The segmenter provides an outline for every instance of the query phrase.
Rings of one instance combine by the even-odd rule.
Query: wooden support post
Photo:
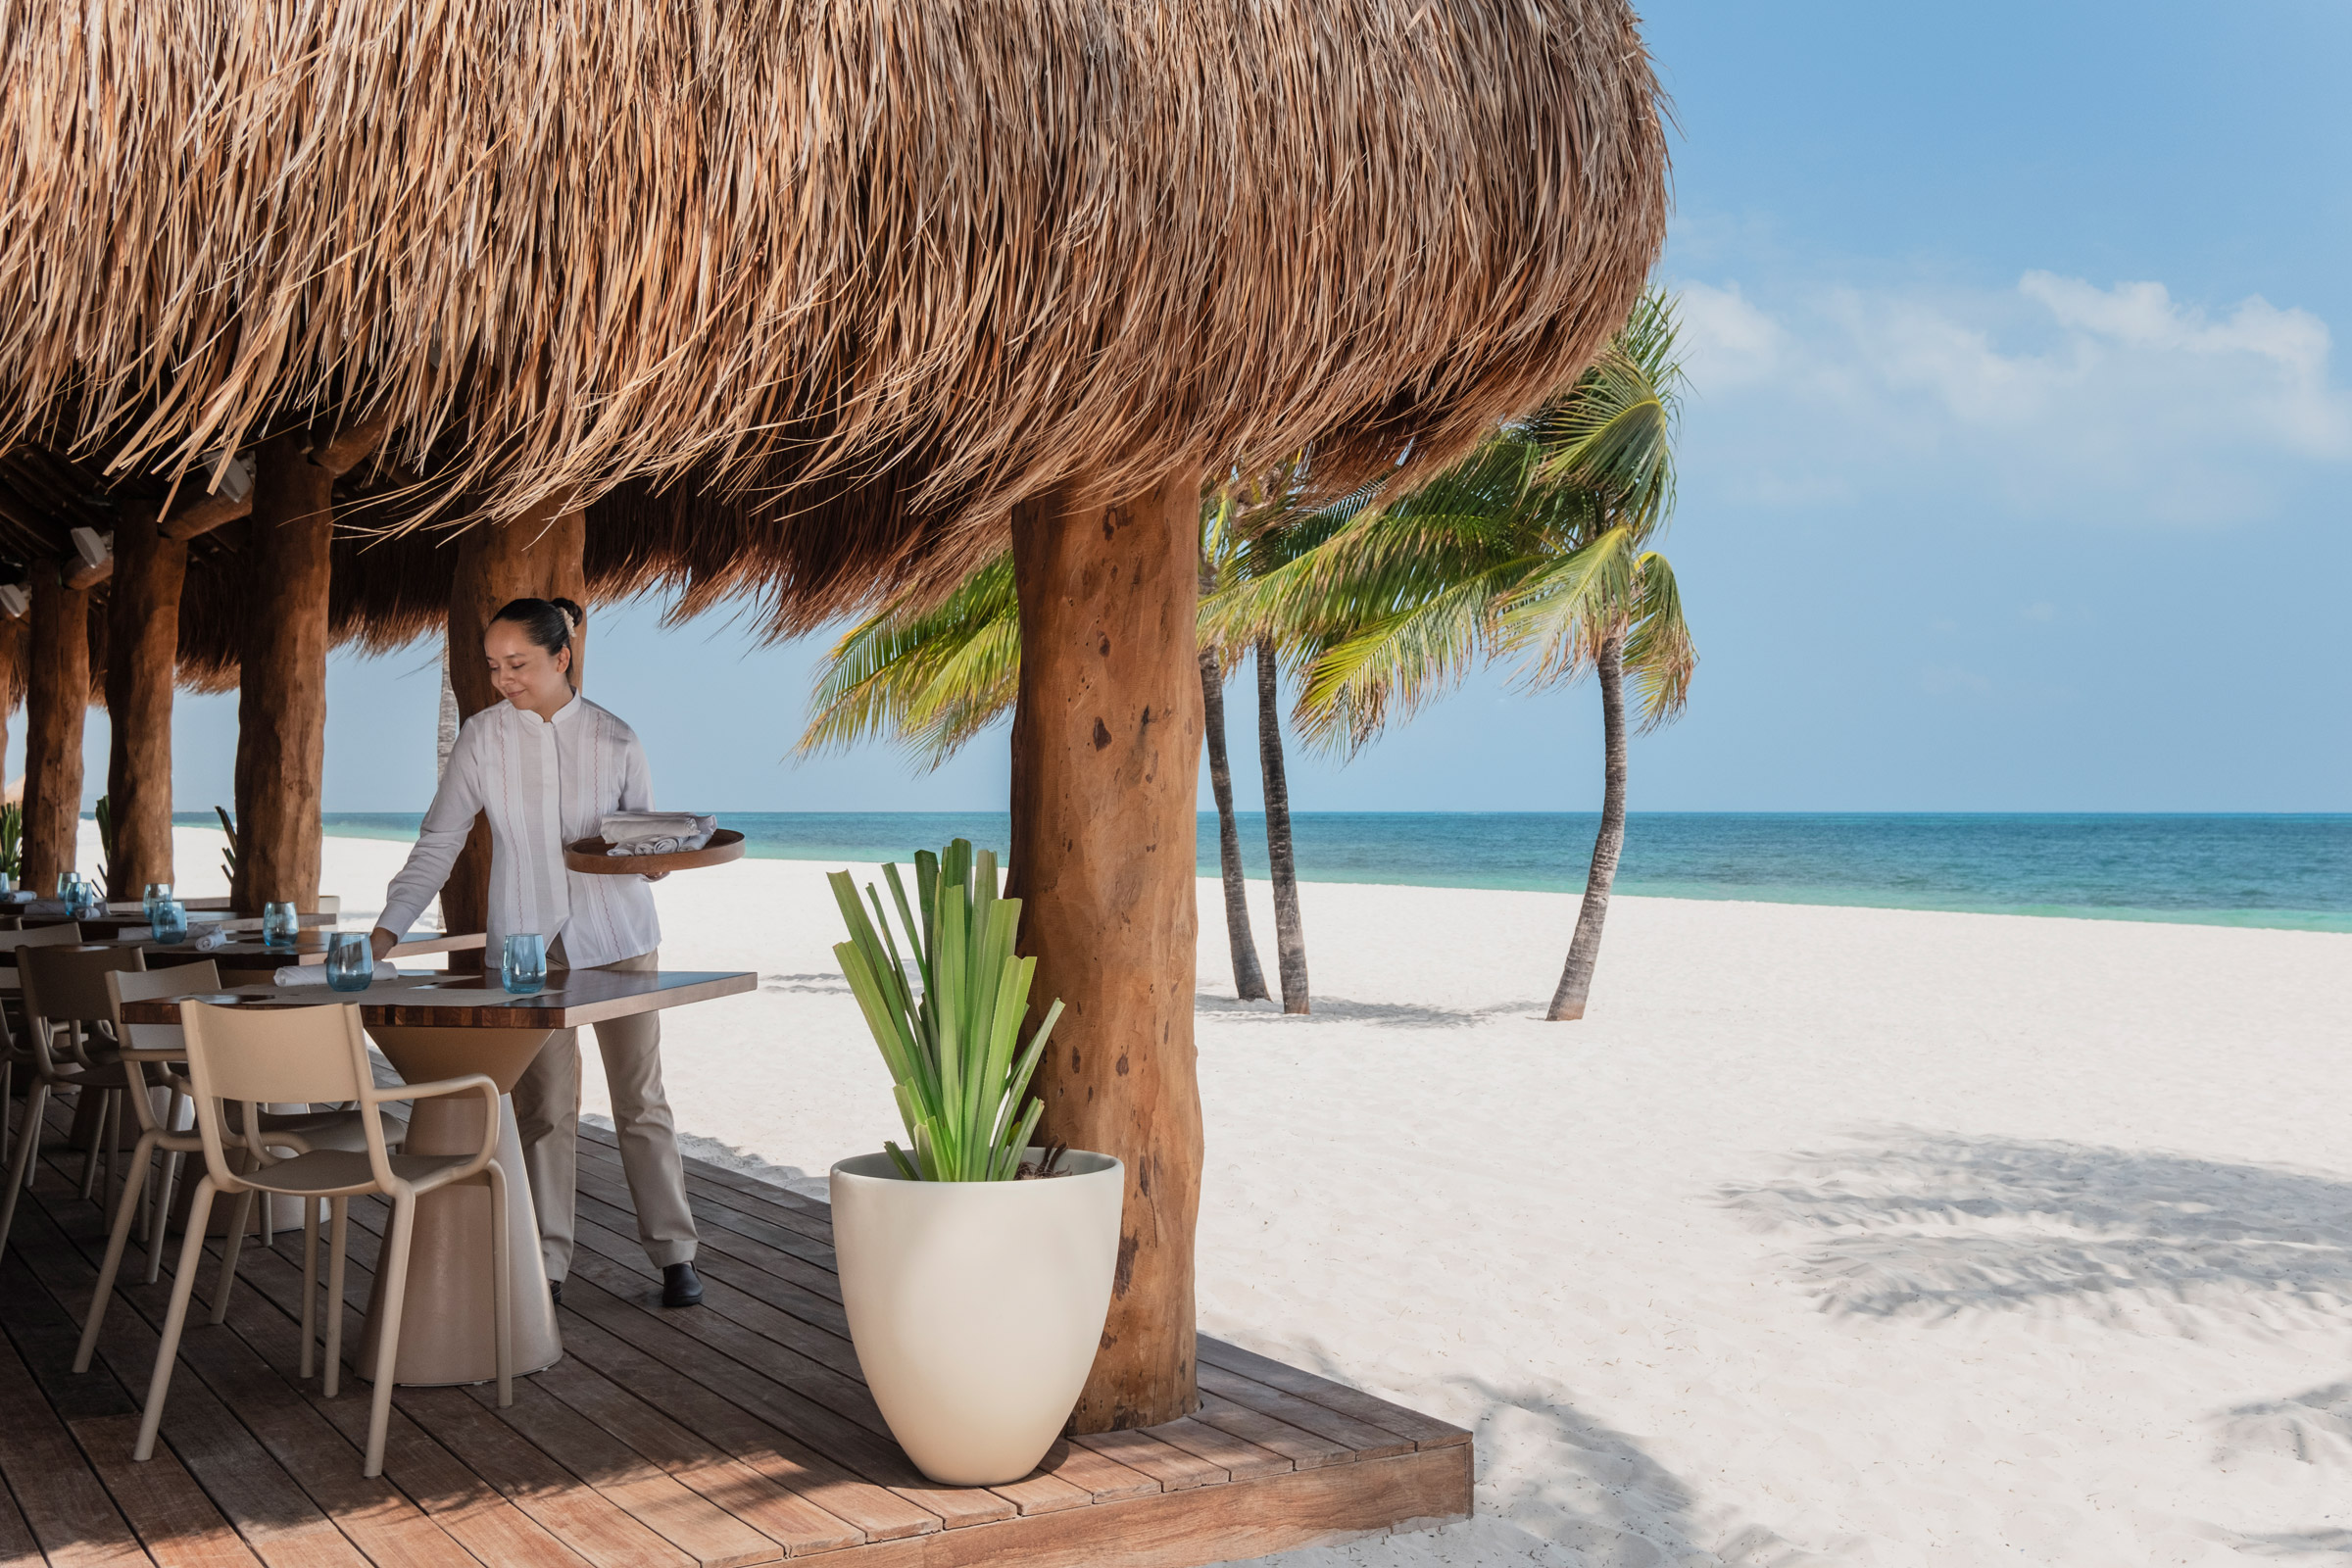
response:
[[[89,703],[88,594],[65,588],[58,561],[34,562],[30,585],[31,653],[27,699],[27,731],[23,852],[25,883],[46,897],[61,872],[74,867],[84,774],[82,748],[84,719]]]
[[[111,898],[136,897],[150,883],[173,881],[172,726],[181,595],[188,551],[187,543],[163,537],[153,523],[131,516],[117,530],[105,688],[111,724],[108,793],[115,840],[109,865]]]
[[[448,668],[461,721],[502,700],[492,686],[481,641],[492,615],[515,598],[566,598],[584,606],[587,598],[584,564],[585,513],[578,510],[557,513],[551,509],[503,526],[477,525],[460,536],[449,608],[447,637]],[[490,852],[487,819],[478,821],[441,895],[444,925],[450,931],[480,931],[487,926]],[[573,682],[576,688],[584,681],[585,624],[574,635]]]
[[[250,533],[250,589],[242,653],[235,783],[238,852],[230,899],[239,912],[256,913],[269,902],[292,902],[305,913],[315,910],[319,888],[323,754],[333,474],[309,461],[298,436],[284,435],[266,441],[258,451]]]
[[[1035,1081],[1046,1106],[1039,1139],[1114,1154],[1127,1164],[1127,1190],[1113,1298],[1096,1364],[1072,1419],[1078,1434],[1150,1426],[1188,1415],[1197,1407],[1193,1243],[1203,1147],[1194,1042],[1197,796],[1203,704],[1196,653],[1198,480],[1185,474],[1122,505],[1070,510],[1049,498],[1014,513],[1012,534],[1021,632],[1019,695],[1012,736],[1010,891],[1023,898],[1023,949],[1040,960],[1033,997],[1066,1004]]]

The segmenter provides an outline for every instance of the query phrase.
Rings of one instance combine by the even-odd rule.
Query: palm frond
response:
[[[1662,554],[1643,553],[1637,564],[1632,622],[1624,650],[1624,667],[1634,680],[1641,712],[1640,732],[1647,733],[1672,720],[1686,706],[1697,657],[1685,617],[1673,569]]]

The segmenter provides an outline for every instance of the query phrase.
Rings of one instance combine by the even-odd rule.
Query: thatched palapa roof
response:
[[[794,631],[993,551],[1012,506],[1057,488],[1102,499],[1310,447],[1329,484],[1446,458],[1578,369],[1624,318],[1663,239],[1666,153],[1651,70],[1624,0],[1182,0],[1131,7],[1093,0],[344,0],[326,8],[286,0],[19,0],[0,47],[0,448],[31,441],[102,456],[119,475],[179,469],[292,421],[394,414],[389,460],[426,483],[371,515],[392,521],[506,519],[552,501],[590,505],[592,553],[688,591],[688,609],[743,591],[763,595],[773,631]],[[403,556],[404,606],[434,560]]]

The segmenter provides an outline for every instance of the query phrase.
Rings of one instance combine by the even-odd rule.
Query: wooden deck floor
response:
[[[91,1374],[69,1370],[106,1235],[98,1207],[75,1197],[81,1157],[64,1152],[62,1113],[0,1271],[0,1562],[355,1568],[362,1564],[726,1567],[812,1555],[864,1568],[999,1564],[1178,1567],[1429,1525],[1468,1513],[1473,1470],[1469,1433],[1204,1336],[1199,1348],[1202,1410],[1156,1429],[1058,1444],[1037,1475],[999,1489],[942,1490],[923,1481],[893,1443],[862,1382],[839,1302],[825,1205],[706,1163],[688,1161],[708,1296],[701,1309],[662,1311],[609,1136],[583,1129],[579,1252],[561,1312],[565,1359],[525,1381],[505,1412],[486,1390],[410,1389],[397,1396],[383,1478],[361,1478],[368,1385],[351,1378],[333,1401],[297,1377],[300,1236],[247,1251],[226,1326],[193,1313],[155,1460],[128,1460],[172,1273],[117,1298]],[[383,1210],[355,1208],[345,1345],[356,1345]]]

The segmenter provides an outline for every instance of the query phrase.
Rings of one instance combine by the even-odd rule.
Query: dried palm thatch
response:
[[[326,8],[290,0],[11,0],[0,23],[0,450],[32,437],[176,473],[291,421],[335,424],[389,411],[396,459],[466,505],[443,517],[512,519],[556,497],[606,513],[646,569],[671,572],[696,598],[761,593],[780,632],[875,600],[926,564],[949,579],[992,550],[1011,506],[1056,487],[1098,499],[1314,445],[1317,474],[1343,488],[1400,462],[1440,466],[1584,364],[1625,316],[1663,238],[1666,156],[1653,76],[1625,0],[1191,0],[1135,8],[1083,0],[753,0],[721,7],[663,0],[351,0]]]

